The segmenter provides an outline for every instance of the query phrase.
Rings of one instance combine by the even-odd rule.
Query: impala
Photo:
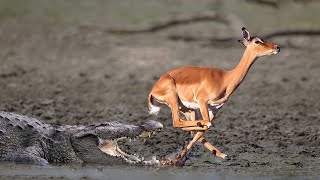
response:
[[[173,164],[179,164],[181,160],[189,150],[195,142],[199,141],[215,155],[224,159],[226,155],[222,153],[208,142],[206,140],[203,135],[206,130],[211,127],[211,122],[217,112],[227,101],[230,96],[236,89],[244,79],[251,65],[260,57],[268,55],[277,54],[280,50],[279,46],[264,40],[258,37],[251,37],[246,28],[242,28],[243,39],[238,41],[246,47],[246,49],[238,65],[233,70],[227,71],[221,70],[213,67],[199,66],[189,66],[177,68],[162,75],[153,87],[148,97],[149,113],[152,114],[158,114],[160,107],[154,105],[155,100],[160,103],[167,104],[171,109],[174,128],[181,128],[186,131],[192,131],[191,134],[193,137],[192,141],[188,144]],[[185,116],[187,120],[180,119],[180,112]]]

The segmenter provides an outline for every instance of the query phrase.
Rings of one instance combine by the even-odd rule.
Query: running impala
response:
[[[242,28],[243,39],[238,41],[246,47],[246,49],[238,65],[233,70],[227,71],[221,70],[213,67],[199,66],[191,66],[181,67],[168,72],[161,76],[152,89],[148,97],[149,113],[152,114],[158,114],[160,107],[154,105],[155,100],[160,103],[167,104],[171,109],[174,127],[187,131],[192,131],[193,140],[186,146],[184,150],[172,164],[178,165],[194,143],[198,141],[202,143],[215,155],[224,159],[226,155],[222,153],[208,142],[206,140],[203,135],[206,130],[211,127],[211,123],[217,111],[226,103],[230,96],[236,89],[244,79],[251,65],[260,57],[268,55],[277,54],[280,50],[279,46],[264,40],[258,37],[251,37],[248,31],[246,28]],[[180,119],[180,111],[187,118],[185,120]]]

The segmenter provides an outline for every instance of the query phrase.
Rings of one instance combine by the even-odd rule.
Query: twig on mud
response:
[[[215,13],[210,12],[208,13],[203,13],[198,15],[186,16],[177,17],[151,23],[148,25],[127,27],[109,28],[106,30],[108,33],[119,34],[128,34],[147,33],[158,32],[158,31],[166,29],[171,27],[193,23],[200,22],[213,22],[211,21],[219,22],[224,24],[228,24],[228,20],[223,17]]]
[[[247,0],[247,2],[251,2],[263,5],[269,6],[274,8],[278,8],[279,4],[279,0]]]
[[[278,31],[272,32],[268,34],[265,35],[264,38],[268,38],[268,39],[281,36],[294,36],[298,35],[307,36],[319,36],[320,34],[320,30],[284,30],[282,31]]]
[[[318,0],[294,0],[294,2],[299,3],[307,4],[308,3],[315,2]]]

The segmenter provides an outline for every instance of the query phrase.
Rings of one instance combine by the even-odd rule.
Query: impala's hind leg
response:
[[[202,143],[207,149],[209,149],[210,152],[212,152],[212,154],[216,156],[224,159],[227,156],[224,153],[220,152],[217,148],[212,145],[204,138],[203,133],[202,136],[199,138],[197,138],[197,141]],[[195,132],[191,132],[192,137],[196,137],[197,133]]]
[[[199,138],[198,141],[202,143],[208,150],[209,148],[209,152],[210,150],[213,154],[214,155],[216,156],[224,159],[226,156],[224,153],[220,152],[217,148],[212,145],[203,137]]]

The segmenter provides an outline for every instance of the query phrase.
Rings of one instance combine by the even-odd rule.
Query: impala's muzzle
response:
[[[278,54],[280,51],[280,47],[277,45],[275,45],[275,47],[277,51]]]

